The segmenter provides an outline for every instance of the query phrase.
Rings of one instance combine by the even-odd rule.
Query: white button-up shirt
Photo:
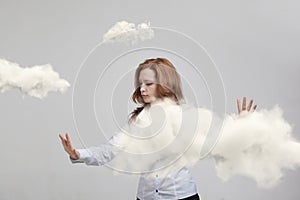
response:
[[[163,170],[162,172],[158,171],[151,173],[143,173],[140,177],[138,188],[137,197],[142,200],[158,200],[156,199],[172,200],[185,198],[193,195],[197,193],[197,190],[195,182],[192,177],[191,172],[185,166],[179,170],[172,172],[173,173],[165,177],[165,173]],[[97,147],[99,151],[103,152],[103,160],[96,159],[92,155],[91,151],[88,149],[77,149],[80,154],[80,159],[76,160],[70,160],[74,163],[84,163],[88,165],[98,165],[104,164],[114,158],[111,150],[107,144]],[[163,175],[159,175],[162,173]]]
[[[150,173],[141,173],[139,184],[138,188],[137,197],[142,200],[163,199],[180,199],[188,197],[193,195],[197,193],[196,185],[188,168],[184,166],[179,167],[177,166],[173,167],[171,166],[164,168],[161,170],[156,170]],[[112,160],[117,155],[119,150],[116,150],[115,143],[120,143],[118,139],[119,135],[125,133],[120,133],[114,136],[106,143],[98,146],[85,149],[76,149],[80,154],[80,158],[77,160],[70,160],[74,163],[84,163],[88,165],[103,165]],[[174,105],[174,103],[170,100],[160,102],[164,108],[165,107],[171,104]],[[147,109],[144,109],[139,116],[139,120],[143,120],[143,116],[147,115]],[[139,165],[140,163],[137,159],[135,165]],[[120,147],[127,144],[116,144]],[[153,161],[155,166],[158,161]]]

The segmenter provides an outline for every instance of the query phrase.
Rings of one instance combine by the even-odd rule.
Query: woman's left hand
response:
[[[239,98],[237,98],[238,117],[239,116],[240,116],[246,113],[253,112],[256,110],[257,106],[256,103],[252,108],[253,103],[253,99],[251,99],[247,107],[246,104],[246,97],[243,97],[243,99],[242,106]]]

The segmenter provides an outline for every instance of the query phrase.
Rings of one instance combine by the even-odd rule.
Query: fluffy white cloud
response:
[[[201,154],[201,147],[203,146],[205,139],[209,139],[211,133],[210,130],[217,130],[212,121],[213,114],[210,110],[195,108],[188,106],[179,107],[171,104],[167,101],[162,101],[149,108],[151,109],[144,109],[138,117],[136,124],[124,128],[127,134],[121,133],[117,134],[109,143],[117,147],[115,157],[109,164],[112,168],[120,171],[133,172],[135,173],[155,170],[162,168],[160,176],[168,176],[173,170],[177,170],[185,166],[192,166],[204,157]],[[221,179],[226,180],[234,176],[245,176],[256,181],[258,186],[264,188],[269,188],[274,186],[279,183],[285,169],[293,169],[300,166],[300,143],[291,137],[291,125],[283,118],[281,109],[277,106],[271,110],[262,110],[251,113],[247,113],[235,119],[230,116],[226,117],[220,139],[210,154],[216,161],[216,166],[217,174]],[[101,148],[97,147],[90,148],[93,155],[101,160],[102,152]]]
[[[277,185],[283,175],[284,169],[293,169],[300,166],[300,143],[293,139],[291,133],[292,129],[290,124],[283,118],[281,109],[277,106],[270,110],[262,110],[234,119],[230,117],[226,119],[221,137],[214,149],[212,153],[216,161],[216,168],[218,176],[224,180],[226,180],[236,175],[240,175],[248,177],[256,181],[259,187],[265,188],[269,188]]]
[[[103,42],[106,43],[116,43],[114,42],[129,44],[134,44],[138,42],[148,40],[153,38],[154,36],[154,32],[152,28],[151,30],[150,24],[142,23],[137,25],[137,26],[133,23],[129,23],[125,21],[121,21],[116,23],[113,27],[109,29],[107,33],[104,34],[103,38]]]
[[[19,64],[8,61],[4,59],[0,59],[0,91],[3,92],[13,89],[19,89],[23,93],[27,95],[41,99],[47,96],[48,92],[52,91],[56,92],[58,91],[62,93],[65,92],[70,85],[66,80],[60,78],[58,73],[53,70],[50,64],[43,65],[30,67],[26,68],[19,66]]]

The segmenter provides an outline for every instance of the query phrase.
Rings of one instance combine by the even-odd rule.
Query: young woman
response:
[[[136,89],[131,97],[133,101],[141,105],[132,112],[129,121],[129,125],[143,119],[142,113],[146,114],[153,105],[161,104],[168,111],[168,107],[172,107],[172,112],[184,102],[184,99],[181,87],[181,80],[175,68],[171,62],[164,58],[158,58],[154,59],[148,59],[144,62],[140,64],[136,70],[134,83]],[[142,173],[139,183],[137,197],[137,199],[145,200],[150,199],[176,199],[195,200],[199,199],[195,182],[192,177],[188,168],[184,166],[161,172],[157,171],[149,173]],[[106,144],[101,147],[101,144],[96,150],[82,149],[76,149],[72,146],[68,133],[65,137],[60,134],[59,136],[65,150],[69,155],[72,162],[75,163],[80,162],[89,165],[102,165],[112,160],[116,155],[114,144],[115,138],[113,138]],[[242,107],[240,104],[240,100],[237,101],[239,114],[243,111],[253,111],[256,109],[256,105],[252,107],[253,101],[252,99],[246,109],[246,99],[244,96]],[[174,129],[169,129],[163,134],[168,134]],[[151,148],[155,142],[152,141]],[[122,146],[126,146],[123,141]],[[144,149],[147,145],[145,142]]]

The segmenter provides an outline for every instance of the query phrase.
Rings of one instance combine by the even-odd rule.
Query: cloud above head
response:
[[[125,21],[121,21],[119,22],[118,22],[106,32],[103,36],[103,42],[106,43],[124,43],[128,45],[130,44],[132,45],[142,41],[149,40],[153,38],[154,36],[154,32],[152,28],[151,30],[150,23],[149,24],[143,23],[136,25],[134,23],[130,23]]]
[[[42,65],[38,65],[30,67],[22,67],[18,64],[4,59],[0,59],[0,90],[2,93],[13,89],[18,89],[24,94],[30,96],[41,99],[45,98],[49,92],[55,92],[59,91],[59,92],[63,93],[67,90],[70,85],[66,80],[60,78],[59,73],[55,72],[50,64]]]
[[[238,175],[250,178],[256,181],[259,187],[264,188],[270,188],[276,186],[280,181],[284,174],[284,170],[289,169],[294,169],[300,166],[300,143],[291,136],[292,128],[290,124],[284,119],[282,110],[276,105],[272,110],[262,110],[234,119],[230,117],[226,119],[220,139],[211,154],[213,155],[216,161],[216,168],[218,176],[223,180],[227,180],[232,177]]]

